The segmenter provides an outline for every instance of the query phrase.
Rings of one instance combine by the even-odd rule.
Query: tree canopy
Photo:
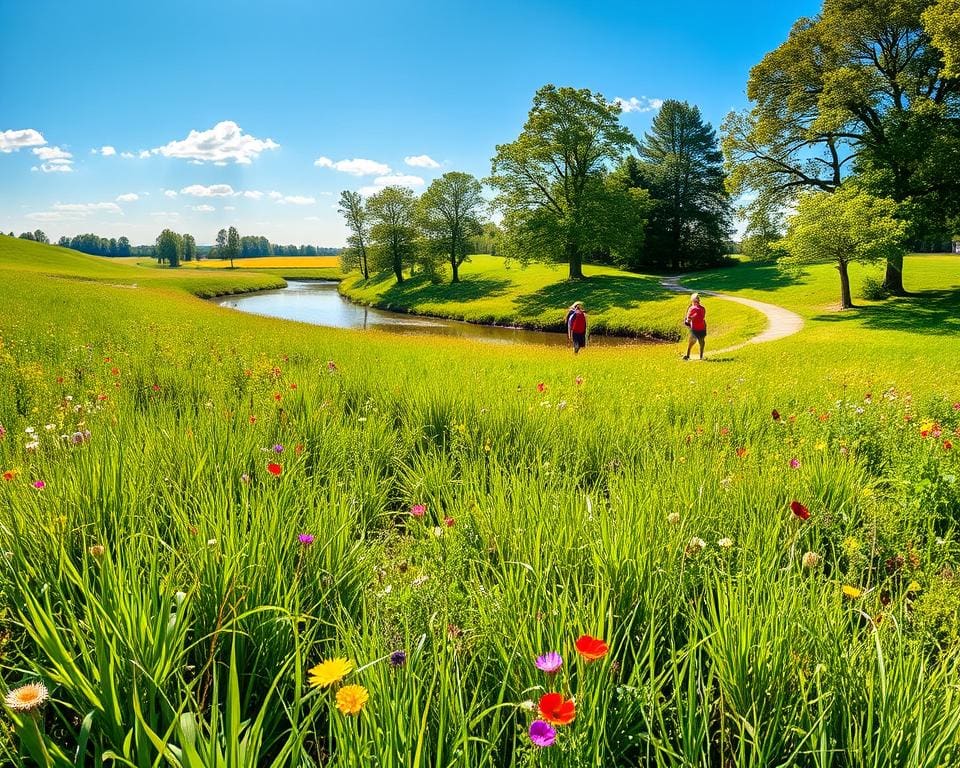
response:
[[[398,186],[389,186],[368,198],[367,209],[371,220],[370,237],[375,249],[375,266],[380,269],[388,268],[393,270],[398,283],[403,282],[403,268],[413,267],[418,233],[415,223],[415,199],[412,190]]]
[[[448,172],[433,181],[421,197],[419,203],[419,218],[426,242],[426,246],[444,257],[451,266],[452,282],[459,282],[459,266],[467,257],[472,239],[482,233],[481,213],[485,205],[480,182],[470,174],[459,172]]]

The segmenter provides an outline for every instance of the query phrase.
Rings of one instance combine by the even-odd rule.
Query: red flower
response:
[[[790,508],[793,514],[798,518],[802,520],[806,520],[810,517],[810,513],[807,507],[795,500],[790,503]]]
[[[944,440],[943,445],[943,449],[946,450],[950,450],[954,447],[953,446],[952,442],[949,440]]]
[[[269,472],[275,476],[279,476],[282,472],[282,465],[275,463],[269,463],[267,466],[268,473]]]
[[[115,367],[113,367],[110,372],[113,376],[117,376],[121,373],[120,372],[119,368]]]
[[[561,693],[547,693],[540,698],[539,705],[539,711],[542,718],[552,725],[569,725],[576,717],[575,702],[571,699],[565,699]]]
[[[781,416],[780,415],[779,411],[777,409],[773,409],[771,415],[773,420],[776,422],[780,421]]]
[[[736,449],[736,456],[739,458],[744,458],[747,454],[748,450],[744,447],[740,447]]]
[[[537,384],[537,391],[541,393],[545,391],[546,387],[545,383],[541,382]]]
[[[601,658],[608,653],[608,646],[603,640],[587,635],[582,635],[577,639],[575,647],[579,654],[587,661],[593,661]]]
[[[282,400],[282,395],[278,392],[273,394],[273,399],[278,402]]]
[[[455,523],[454,517],[450,517],[448,516],[444,518],[444,523],[446,527],[453,527]]]

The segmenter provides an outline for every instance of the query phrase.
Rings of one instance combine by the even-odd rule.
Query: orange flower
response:
[[[275,476],[279,476],[282,472],[282,466],[277,463],[268,463],[267,468],[268,472]]]
[[[539,711],[543,720],[553,725],[569,725],[576,717],[575,702],[571,699],[565,699],[561,693],[547,693],[539,700]]]
[[[593,661],[601,658],[607,654],[608,650],[608,645],[600,639],[587,635],[583,635],[576,640],[576,649],[583,658],[588,661]]]
[[[9,470],[4,472],[2,476],[4,481],[11,481],[15,478],[16,474],[16,470]]]

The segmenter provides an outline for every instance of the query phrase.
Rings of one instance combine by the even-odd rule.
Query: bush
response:
[[[865,300],[872,301],[881,301],[889,298],[890,294],[881,276],[877,275],[870,275],[864,278],[862,288],[862,296]]]

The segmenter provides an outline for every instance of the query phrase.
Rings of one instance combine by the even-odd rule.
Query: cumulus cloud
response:
[[[378,193],[388,186],[396,186],[407,187],[415,189],[424,186],[425,182],[423,178],[416,176],[396,173],[378,177],[374,179],[372,185],[363,186],[358,190],[361,195],[367,196]]]
[[[275,190],[269,192],[268,195],[271,199],[279,199],[283,198],[283,194],[280,192]]]
[[[242,192],[242,196],[249,199],[258,200],[262,198],[264,194],[262,191],[252,190],[247,190]]]
[[[641,113],[659,110],[664,103],[663,99],[644,97],[630,97],[628,100],[621,97],[614,98],[614,103],[619,105],[624,113],[639,112]]]
[[[358,158],[340,160],[335,162],[329,158],[321,156],[313,164],[318,167],[331,168],[331,169],[357,176],[381,175],[389,173],[391,169],[388,165],[370,159]]]
[[[206,204],[202,204],[200,205],[192,206],[193,211],[206,213],[215,211],[215,208],[213,206]]]
[[[415,167],[430,168],[439,168],[440,164],[426,154],[415,156],[408,156],[404,158],[405,164]]]
[[[133,153],[128,151],[125,151],[120,153],[120,157],[126,159],[132,159],[136,157],[137,156]]]
[[[309,196],[289,195],[287,196],[282,196],[276,200],[278,204],[307,205],[310,205],[316,202],[315,198]]]
[[[186,139],[170,142],[164,146],[152,149],[151,153],[173,158],[185,159],[197,163],[225,163],[229,161],[239,164],[251,164],[263,151],[278,149],[280,145],[270,139],[259,139],[243,132],[241,128],[233,121],[222,121],[209,130],[203,131],[191,130]]]
[[[138,155],[139,159],[146,159],[150,157],[151,153],[149,150],[140,150]]]
[[[32,148],[31,152],[44,162],[38,167],[36,165],[33,169],[48,173],[51,172],[72,172],[73,157],[72,153],[62,149],[58,146],[40,146]]]
[[[139,195],[136,193],[126,193],[118,196],[116,199],[117,202],[131,202],[139,200]]]
[[[198,197],[232,196],[236,194],[231,186],[227,184],[218,184],[207,186],[193,184],[180,190],[180,194]]]
[[[116,149],[111,146],[106,145],[98,149],[95,148],[91,150],[91,154],[99,154],[103,156],[113,156],[117,154]]]
[[[169,198],[173,198],[177,197],[178,193],[174,190],[170,189],[166,189],[165,191],[164,189],[164,195]]]
[[[25,148],[45,145],[47,142],[40,132],[33,129],[25,129],[21,130],[10,130],[0,131],[0,153],[10,153]]]

